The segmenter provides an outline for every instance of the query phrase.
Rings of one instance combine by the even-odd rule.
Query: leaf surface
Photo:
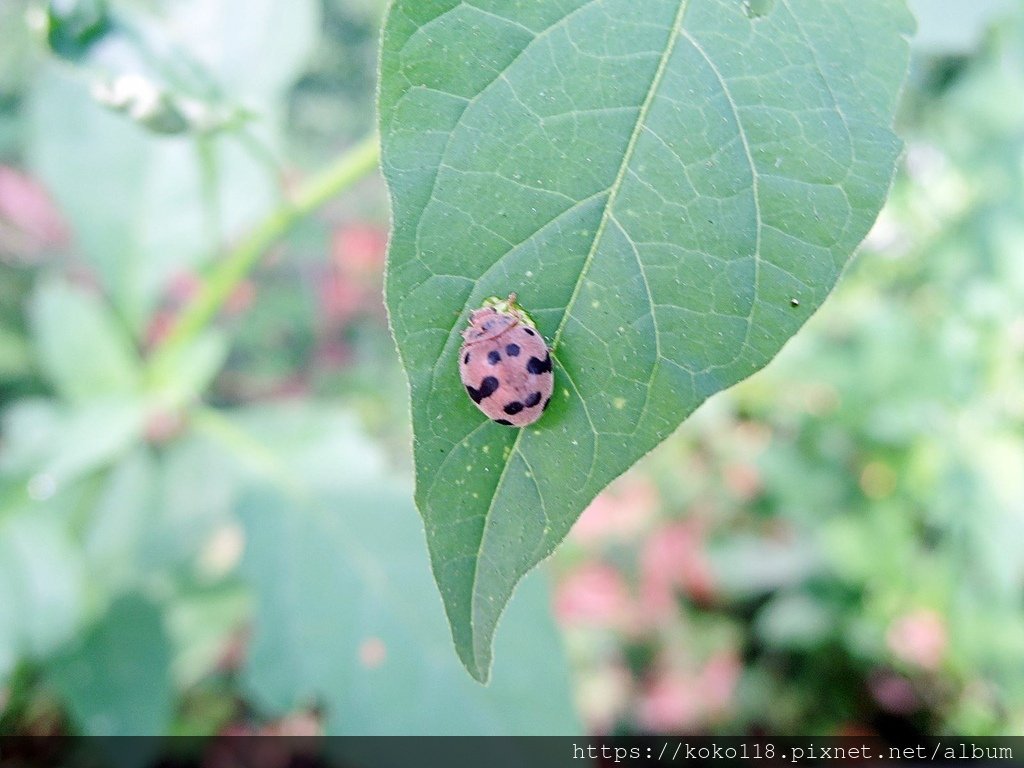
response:
[[[386,292],[391,323],[411,386],[418,505],[425,521],[432,561],[460,657],[474,677],[487,679],[495,625],[518,580],[561,541],[582,510],[601,489],[671,433],[703,400],[763,367],[823,301],[884,202],[900,146],[890,124],[907,63],[910,18],[900,0],[830,3],[808,0],[745,3],[722,0],[563,0],[532,2],[395,0],[388,15],[383,42],[380,102],[383,163],[394,210]],[[488,296],[516,291],[552,347],[557,387],[549,410],[536,425],[516,431],[489,422],[472,406],[459,381],[456,358],[468,313]]]
[[[61,279],[50,279],[40,284],[31,302],[33,338],[41,369],[59,395],[73,403],[82,403],[129,398],[139,393],[141,375],[138,357],[127,334],[98,294]]]
[[[322,705],[328,735],[550,735],[582,732],[571,701],[566,657],[549,611],[550,595],[542,573],[533,574],[518,592],[509,609],[519,630],[502,633],[497,640],[504,653],[491,685],[484,689],[462,674],[450,647],[436,592],[431,584],[419,520],[410,501],[410,489],[387,470],[379,450],[360,434],[353,421],[328,410],[262,410],[235,422],[278,454],[282,471],[294,477],[295,494],[264,487],[241,498],[240,513],[247,544],[241,571],[255,591],[255,617],[243,681],[267,710],[284,714],[315,700]]]
[[[166,733],[171,720],[173,704],[169,670],[171,652],[159,607],[138,596],[126,596],[115,602],[108,612],[84,637],[77,645],[48,664],[49,680],[61,694],[78,726],[87,736],[152,736]]]

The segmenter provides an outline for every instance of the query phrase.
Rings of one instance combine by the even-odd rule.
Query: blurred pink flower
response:
[[[645,689],[638,704],[637,717],[644,730],[656,733],[681,732],[698,732],[706,729],[707,724],[721,718],[731,709],[736,688],[742,669],[740,661],[732,649],[715,653],[697,673],[676,669],[667,669],[652,679]]]
[[[576,541],[583,544],[596,544],[605,540],[628,540],[644,529],[655,516],[659,502],[657,491],[647,478],[633,477],[615,484],[598,496],[584,511],[569,534]]]
[[[321,736],[323,730],[319,719],[314,713],[306,712],[298,712],[286,716],[262,729],[261,735],[301,737]]]
[[[67,227],[45,189],[32,178],[10,167],[0,165],[0,249],[22,256],[33,255],[42,250],[63,244],[67,238]]]
[[[642,694],[637,707],[637,718],[641,727],[648,732],[662,734],[680,731],[687,732],[696,732],[702,722],[702,707],[699,694],[693,678],[680,672],[674,671],[659,675],[648,684]]]
[[[185,417],[183,412],[177,409],[169,410],[165,408],[157,407],[148,413],[145,421],[143,434],[146,441],[152,444],[159,444],[167,442],[181,433],[185,426]]]
[[[167,289],[167,298],[174,304],[180,306],[195,296],[201,288],[203,283],[201,277],[195,273],[190,271],[184,271],[176,274],[169,282]]]
[[[339,274],[333,272],[326,275],[320,287],[320,295],[322,310],[328,324],[344,325],[356,315],[363,304],[365,292],[351,280]]]
[[[331,262],[320,282],[320,299],[323,315],[328,328],[344,327],[358,314],[376,311],[382,312],[382,303],[380,299],[380,283],[386,246],[386,233],[379,227],[367,224],[353,224],[334,230],[331,243]]]
[[[160,344],[166,338],[173,328],[177,320],[176,313],[169,311],[162,310],[154,313],[150,318],[145,334],[145,344],[147,348],[152,348]]]
[[[756,465],[744,462],[730,462],[723,467],[723,478],[725,486],[735,498],[741,501],[749,501],[755,498],[760,492],[763,486],[759,469]]]
[[[731,650],[724,650],[714,654],[699,673],[697,681],[709,719],[720,717],[731,709],[736,687],[742,671],[742,665],[736,653]]]
[[[341,339],[335,339],[329,338],[323,340],[317,349],[316,356],[318,363],[329,368],[339,368],[351,362],[353,357],[353,351],[350,345]]]
[[[233,315],[243,314],[255,301],[257,293],[257,289],[254,283],[249,280],[244,280],[237,285],[228,298],[224,306],[226,314]]]
[[[712,570],[704,551],[704,540],[701,522],[692,518],[688,520],[670,524],[653,533],[646,542],[641,557],[641,576],[640,601],[645,615],[653,624],[674,614],[676,609],[676,592],[681,591],[695,601],[706,602],[714,598],[715,592]]]
[[[882,709],[895,714],[905,715],[917,711],[920,707],[920,702],[912,684],[906,678],[891,672],[876,670],[869,675],[868,682],[869,689],[873,697]]]
[[[234,672],[241,669],[245,662],[251,635],[251,629],[247,627],[234,631],[226,640],[216,667],[219,672]]]
[[[905,662],[930,671],[936,670],[944,657],[948,641],[945,621],[938,613],[930,609],[919,608],[896,618],[889,627],[886,637],[888,647],[895,656]]]
[[[368,669],[374,669],[380,666],[386,661],[387,655],[387,648],[384,642],[378,637],[371,636],[364,639],[360,645],[358,651],[359,660],[361,665]]]
[[[296,374],[282,380],[270,391],[269,395],[282,398],[304,398],[309,397],[309,384],[305,376],[301,374]]]
[[[379,227],[366,224],[353,224],[334,231],[331,249],[333,262],[342,272],[350,274],[375,275],[382,271],[387,242],[386,233]]]
[[[554,610],[557,618],[564,626],[583,625],[594,625],[621,628],[628,627],[631,613],[631,603],[629,594],[621,574],[610,566],[600,563],[589,563],[568,575],[557,587],[554,600]]]

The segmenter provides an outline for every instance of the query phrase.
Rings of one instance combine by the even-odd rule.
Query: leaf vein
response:
[[[666,45],[639,112],[615,179],[612,183],[598,227],[577,281],[567,303],[564,315],[553,337],[552,350],[556,350],[559,343],[569,314],[578,296],[602,239],[603,234],[609,220],[609,216],[630,164],[647,117],[668,66],[669,61],[676,45],[676,41],[683,32],[683,23],[690,0],[682,0],[672,25]]]
[[[681,30],[681,36],[685,38],[704,60],[717,79],[724,95],[733,113],[737,129],[751,172],[751,188],[754,206],[755,224],[755,235],[753,293],[749,311],[746,317],[746,330],[738,351],[728,363],[711,367],[711,369],[727,367],[735,363],[749,346],[750,334],[753,327],[753,315],[758,302],[758,289],[760,285],[762,233],[763,227],[760,204],[759,177],[747,135],[740,114],[738,106],[729,88],[726,80],[712,59],[697,40],[685,30]]]

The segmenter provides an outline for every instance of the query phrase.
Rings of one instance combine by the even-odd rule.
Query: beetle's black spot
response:
[[[467,365],[469,364],[470,358],[470,353],[466,352],[463,359],[463,363]]]
[[[512,401],[504,406],[504,412],[510,415],[514,415],[520,412],[524,409],[523,403],[516,401]]]
[[[532,329],[524,327],[524,331],[529,335],[534,337],[535,333]]]
[[[513,426],[512,422],[509,421],[504,419],[497,419],[496,418],[495,423],[507,426]]]
[[[540,374],[550,372],[552,371],[552,365],[549,352],[543,361],[535,357],[531,357],[527,365],[528,372],[534,374]]]
[[[533,393],[526,398],[524,402],[527,408],[533,407],[539,403],[541,398],[541,394],[539,391]]]
[[[475,389],[470,385],[466,385],[467,392],[471,398],[475,403],[479,403],[484,399],[493,394],[499,387],[500,383],[498,379],[492,376],[488,376],[483,379],[479,389]]]
[[[546,411],[550,403],[550,398],[546,399],[542,408],[542,411]]]
[[[505,349],[506,354],[510,357],[517,357],[520,353],[520,347],[513,343],[507,345]]]
[[[488,321],[489,322],[485,322],[482,326],[482,330],[486,332],[490,330],[492,326],[492,323]]]
[[[492,365],[496,365],[501,359],[499,352],[495,350],[491,350],[488,354],[487,358],[489,363]]]

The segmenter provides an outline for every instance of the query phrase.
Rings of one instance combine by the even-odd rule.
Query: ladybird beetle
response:
[[[504,300],[493,297],[486,300],[481,308],[471,314],[469,327],[463,331],[463,342],[459,355],[460,378],[469,396],[479,409],[493,421],[506,426],[522,427],[535,422],[549,405],[554,381],[550,351],[529,315],[516,304],[516,294],[512,293]]]

